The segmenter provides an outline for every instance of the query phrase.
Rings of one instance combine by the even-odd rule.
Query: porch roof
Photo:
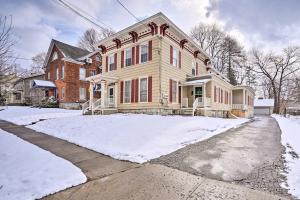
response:
[[[182,86],[189,86],[198,85],[202,85],[212,80],[210,79],[212,78],[208,78],[206,79],[201,79],[189,81],[188,81],[184,83],[180,85]]]
[[[113,76],[104,75],[100,74],[96,74],[98,75],[91,76],[86,78],[86,80],[91,82],[96,83],[101,82],[103,80],[110,82],[117,82],[118,80],[118,78]]]
[[[35,88],[56,88],[56,86],[52,81],[40,80],[33,80],[33,84],[32,87]]]

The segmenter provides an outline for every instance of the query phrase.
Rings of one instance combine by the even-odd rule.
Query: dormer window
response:
[[[52,56],[52,61],[56,60],[57,58],[58,60],[58,53],[55,51]]]

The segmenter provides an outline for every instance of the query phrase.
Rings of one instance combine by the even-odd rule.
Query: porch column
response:
[[[93,104],[93,82],[90,82],[89,91],[89,97],[90,101],[89,105],[89,109],[92,110]]]
[[[107,98],[107,95],[106,92],[107,94],[106,89],[107,91],[106,85],[106,81],[105,80],[101,80],[101,108],[104,108],[105,106],[105,102]]]
[[[118,99],[118,82],[116,82],[115,85],[114,97],[115,99],[114,98],[115,103],[115,107],[117,107]]]
[[[242,111],[244,109],[245,101],[245,90],[243,88],[243,100]]]
[[[207,103],[206,100],[206,84],[204,84],[202,85],[203,91],[203,96],[202,94],[203,98],[203,104],[205,108]]]

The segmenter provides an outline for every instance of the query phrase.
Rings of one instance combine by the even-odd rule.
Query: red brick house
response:
[[[45,77],[46,81],[53,82],[57,88],[49,88],[46,94],[48,96],[55,96],[59,103],[59,106],[63,108],[79,108],[80,104],[87,101],[89,98],[89,82],[84,78],[101,73],[101,57],[98,51],[92,52],[73,46],[66,44],[56,40],[52,39],[50,46],[47,53],[44,65],[45,69]],[[94,95],[100,95],[97,91]]]

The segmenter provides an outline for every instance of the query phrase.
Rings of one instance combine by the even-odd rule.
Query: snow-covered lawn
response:
[[[116,115],[81,116],[77,116],[46,120],[27,127],[71,142],[96,151],[113,157],[117,159],[127,160],[135,162],[142,163],[154,158],[170,153],[189,144],[206,139],[212,136],[239,125],[249,120],[246,119],[227,119],[204,117],[166,116],[135,114],[114,114]]]
[[[34,108],[22,106],[9,106],[7,107],[0,107],[0,110],[3,109],[5,110],[0,111],[0,119],[1,119],[12,122],[19,125],[25,125],[29,124],[33,122],[36,122],[42,119],[48,119],[65,117],[70,116],[81,115],[81,111],[79,110],[70,110],[55,108]]]
[[[300,198],[300,157],[299,159],[300,153],[300,117],[295,117],[291,116],[287,118],[284,117],[279,115],[272,115],[277,121],[279,124],[280,128],[282,132],[282,141],[281,139],[282,145],[286,146],[286,151],[285,158],[287,162],[288,171],[287,178],[287,182],[290,193],[298,198]]]
[[[24,200],[28,200],[40,198],[47,195],[85,182],[86,178],[79,168],[76,167],[71,163],[33,145],[11,134],[0,129],[0,199],[11,200],[21,199]]]

